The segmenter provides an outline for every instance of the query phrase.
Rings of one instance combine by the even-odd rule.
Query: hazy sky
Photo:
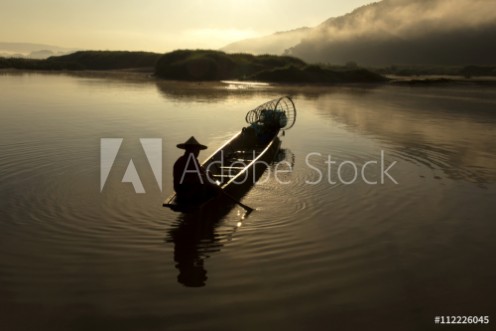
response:
[[[374,1],[370,0],[199,0],[113,0],[2,0],[0,8],[0,42],[31,42],[86,49],[106,49],[143,50],[163,52],[179,48],[219,48],[231,42],[246,38],[255,37],[304,26],[314,26],[331,17],[339,16],[351,11],[355,8]]]

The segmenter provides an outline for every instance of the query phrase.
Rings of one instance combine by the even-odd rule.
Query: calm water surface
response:
[[[236,330],[291,330],[314,329],[357,330],[438,330],[433,321],[435,315],[489,315],[496,322],[495,254],[496,250],[496,89],[465,86],[426,88],[390,87],[364,88],[355,87],[325,88],[263,86],[246,88],[225,84],[182,84],[138,78],[58,74],[5,74],[0,75],[0,327],[6,330]],[[295,127],[287,131],[276,161],[242,200],[257,210],[245,219],[239,206],[217,221],[204,226],[191,226],[182,216],[160,206],[172,190],[172,164],[181,152],[175,145],[193,135],[209,147],[201,160],[244,126],[245,112],[266,101],[284,95],[292,95],[299,112]],[[138,138],[163,138],[163,191],[159,189]],[[125,138],[108,179],[100,193],[100,138]],[[349,185],[355,174],[350,163],[337,167],[347,160],[361,168],[367,161],[380,161],[383,152],[385,168],[394,163],[389,173],[398,184],[386,177],[381,185],[381,165],[365,167],[365,179],[379,183],[370,186],[361,177]],[[132,157],[147,193],[136,194],[131,184],[120,181]],[[275,168],[292,171],[279,174],[280,184],[274,176]],[[328,171],[328,155],[337,163]]]

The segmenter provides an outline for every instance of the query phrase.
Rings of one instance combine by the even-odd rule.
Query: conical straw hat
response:
[[[201,144],[192,136],[184,143],[178,144],[177,147],[181,149],[198,149],[202,150],[207,149],[207,146]]]

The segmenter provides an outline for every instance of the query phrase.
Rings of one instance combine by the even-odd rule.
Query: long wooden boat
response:
[[[216,183],[224,192],[237,198],[243,195],[260,178],[267,167],[273,160],[280,147],[281,142],[278,136],[281,129],[288,128],[294,124],[296,114],[292,100],[288,97],[283,97],[266,103],[249,112],[246,118],[251,125],[244,128],[206,159],[202,164],[212,182]],[[194,204],[178,201],[176,194],[173,194],[164,201],[163,206],[169,208],[174,211],[186,213],[200,210],[213,203],[226,200],[222,194],[201,203]],[[274,125],[273,117],[268,123],[267,116],[267,110],[280,112],[283,116],[283,121]],[[287,109],[291,110],[290,114]]]
[[[207,170],[208,177],[228,194],[237,196],[256,182],[263,173],[268,164],[272,161],[280,146],[280,140],[278,137],[279,130],[275,130],[270,138],[264,144],[253,140],[257,137],[252,137],[247,128],[244,128],[210,156],[209,158],[202,163],[202,167]],[[200,208],[222,196],[205,201],[200,204],[195,205],[179,202],[176,195],[174,194],[163,202],[163,206],[179,212],[190,212]]]

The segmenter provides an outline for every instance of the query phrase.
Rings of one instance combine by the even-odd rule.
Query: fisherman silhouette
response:
[[[218,191],[214,184],[212,184],[207,176],[206,172],[201,166],[197,158],[201,150],[207,149],[207,146],[201,144],[192,136],[184,143],[178,144],[177,147],[185,150],[184,154],[176,161],[173,168],[174,188],[176,192],[178,201],[192,204],[199,203],[217,195]]]

